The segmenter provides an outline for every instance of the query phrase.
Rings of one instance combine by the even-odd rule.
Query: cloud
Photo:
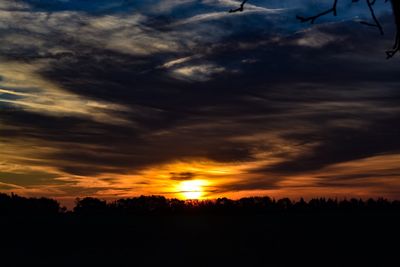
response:
[[[178,68],[177,68],[173,70],[173,75],[179,79],[189,80],[194,81],[206,81],[210,79],[212,75],[224,72],[226,68],[216,66],[212,64],[206,64],[202,65],[186,66]]]
[[[9,62],[3,62],[0,66],[0,72],[2,76],[0,83],[0,103],[20,108],[24,110],[46,114],[53,116],[58,116],[87,117],[96,121],[106,121],[113,124],[130,123],[121,116],[117,115],[117,112],[128,111],[128,108],[115,104],[104,101],[98,101],[87,99],[83,99],[76,95],[64,91],[56,85],[42,79],[36,73],[44,65],[39,63],[33,64],[29,64]]]
[[[390,36],[375,38],[376,31],[352,21],[352,16],[313,26],[299,24],[294,18],[296,12],[313,13],[305,2],[273,1],[255,6],[248,5],[248,12],[238,15],[228,14],[228,10],[237,5],[238,1],[101,1],[97,4],[67,1],[20,1],[22,8],[4,7],[0,12],[0,51],[2,58],[0,65],[0,172],[7,173],[4,187],[21,186],[18,192],[66,197],[88,194],[105,197],[145,194],[164,194],[174,196],[178,180],[201,179],[211,182],[206,188],[208,196],[238,196],[267,193],[275,196],[326,193],[336,190],[342,194],[375,195],[381,192],[394,197],[397,193],[398,170],[393,167],[400,149],[397,124],[399,117],[399,76],[396,59],[387,62],[383,51],[393,43]],[[382,21],[388,31],[393,30],[388,17],[383,15]],[[377,162],[383,169],[367,167]],[[377,185],[382,180],[386,185]]]
[[[189,57],[185,57],[171,60],[167,62],[162,65],[163,68],[169,68],[173,67],[177,65],[182,65],[180,64],[185,63],[193,59],[195,57],[193,56],[187,56]]]
[[[25,10],[29,9],[29,5],[25,3],[20,2],[11,0],[5,0],[0,3],[0,10],[10,10],[12,11]]]
[[[181,181],[190,180],[194,179],[196,175],[194,173],[190,172],[182,172],[178,173],[174,172],[171,172],[170,175],[171,175],[171,179]]]
[[[303,46],[317,48],[321,48],[333,42],[341,40],[340,39],[340,37],[335,36],[324,33],[320,33],[320,32],[314,30],[300,38],[296,40],[296,44],[300,46]]]

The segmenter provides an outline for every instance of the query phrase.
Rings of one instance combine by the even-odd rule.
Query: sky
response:
[[[382,197],[400,200],[400,83],[399,56],[386,60],[385,51],[393,46],[395,30],[390,5],[378,0],[375,10],[385,32],[382,37],[375,28],[362,25],[359,21],[372,21],[364,2],[339,1],[337,18],[328,13],[312,25],[296,21],[296,15],[313,15],[330,7],[330,1],[288,0],[250,0],[243,12],[227,13],[230,9],[238,7],[238,0],[1,0],[0,5],[0,191],[28,196],[44,196],[66,201],[79,197],[90,196],[108,199],[154,194],[182,198],[193,197],[206,198],[268,195],[274,197]]]

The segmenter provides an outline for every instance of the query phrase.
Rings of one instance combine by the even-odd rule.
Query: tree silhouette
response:
[[[103,214],[107,212],[107,205],[106,201],[95,198],[89,197],[85,197],[87,198],[80,199],[76,199],[76,204],[73,210],[76,214],[85,215]]]
[[[191,263],[204,266],[234,265],[251,266],[323,266],[330,267],[345,266],[398,266],[398,246],[400,215],[400,202],[383,199],[349,199],[343,200],[319,198],[308,200],[272,199],[268,197],[248,197],[236,200],[221,198],[213,200],[194,200],[186,201],[158,196],[144,196],[122,199],[108,202],[95,198],[87,197],[76,201],[74,211],[64,212],[54,200],[41,198],[27,198],[15,195],[0,194],[0,226],[2,230],[0,246],[1,256],[1,266],[74,266],[78,265],[101,266],[159,266],[163,265],[186,266]]]
[[[8,195],[0,193],[0,215],[54,215],[65,212],[65,208],[60,206],[60,204],[55,200],[47,198],[27,198],[19,196],[15,194]]]
[[[109,216],[117,215],[178,214],[260,214],[274,212],[350,212],[356,211],[360,212],[379,211],[383,212],[390,211],[400,211],[400,202],[383,199],[369,199],[365,201],[361,199],[345,199],[341,201],[335,199],[315,198],[307,201],[302,198],[297,201],[286,198],[275,200],[268,197],[247,197],[236,200],[232,200],[227,198],[220,198],[213,200],[188,200],[168,199],[162,196],[141,196],[137,197],[121,199],[109,202],[91,197],[76,200],[73,213],[77,215],[92,216],[105,215]],[[14,195],[0,194],[0,215],[53,215],[65,213],[65,208],[61,207],[57,201],[47,198],[27,198]]]
[[[400,1],[396,0],[384,0],[385,3],[390,2],[391,4],[396,30],[395,40],[392,48],[386,51],[387,59],[392,58],[400,49]],[[302,23],[308,22],[313,24],[321,17],[332,13],[334,17],[338,15],[337,8],[339,0],[333,0],[332,7],[317,14],[310,16],[305,16],[297,15],[296,18]],[[383,35],[384,31],[382,26],[380,22],[375,13],[374,6],[377,2],[377,0],[365,0],[365,3],[367,6],[371,16],[372,21],[360,21],[361,24],[372,27],[377,28],[381,35]],[[238,8],[229,10],[230,13],[243,12],[245,6],[248,2],[248,0],[243,0]],[[351,0],[352,3],[364,2],[359,0]]]

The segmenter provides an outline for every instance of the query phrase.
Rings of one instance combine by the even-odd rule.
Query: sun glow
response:
[[[203,196],[204,192],[203,190],[204,182],[205,181],[199,180],[191,180],[187,181],[182,181],[180,184],[180,192],[185,199],[199,199]]]
[[[140,194],[149,195],[155,194],[165,195],[172,198],[187,199],[200,199],[220,197],[220,193],[215,193],[221,190],[225,184],[231,184],[236,181],[240,182],[249,171],[260,166],[265,166],[265,162],[245,162],[223,163],[217,162],[202,158],[197,159],[183,160],[152,166],[137,173],[134,177],[140,181],[129,194],[136,194],[140,191]],[[129,175],[120,182],[122,188],[128,187],[132,185],[132,175]]]

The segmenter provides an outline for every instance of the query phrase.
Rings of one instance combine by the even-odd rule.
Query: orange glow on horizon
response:
[[[148,183],[143,189],[144,194],[158,194],[181,199],[203,199],[216,197],[213,193],[215,189],[240,177],[249,169],[253,167],[252,163],[220,163],[204,159],[192,159],[185,161],[176,161],[156,166],[152,166],[141,172],[137,175],[138,179],[142,179]],[[132,177],[127,178],[131,181]]]
[[[398,188],[400,184],[397,173],[400,154],[381,155],[368,158],[330,165],[315,171],[297,174],[277,176],[273,173],[259,173],[258,169],[276,163],[272,160],[258,160],[246,162],[235,162],[223,163],[203,158],[195,158],[169,162],[157,165],[149,166],[140,171],[125,174],[103,173],[96,176],[72,175],[67,174],[50,167],[40,167],[34,166],[24,169],[10,160],[1,162],[0,156],[0,172],[4,171],[3,178],[9,172],[17,173],[25,179],[30,177],[48,179],[50,183],[36,186],[21,185],[0,181],[0,186],[6,186],[10,188],[1,191],[5,193],[15,193],[22,196],[45,197],[55,198],[72,207],[76,197],[82,198],[88,196],[111,200],[134,197],[142,195],[161,195],[167,198],[176,198],[184,200],[193,199],[203,200],[224,197],[235,199],[253,196],[269,196],[277,199],[285,197],[296,199],[302,197],[309,199],[315,197],[349,198],[354,197],[360,198],[381,197],[392,199],[398,199]],[[363,177],[364,173],[376,174],[377,176]]]
[[[206,183],[206,181],[200,180],[188,180],[186,181],[182,181],[179,185],[179,191],[185,200],[186,199],[201,199],[204,194],[204,190],[203,187]]]

